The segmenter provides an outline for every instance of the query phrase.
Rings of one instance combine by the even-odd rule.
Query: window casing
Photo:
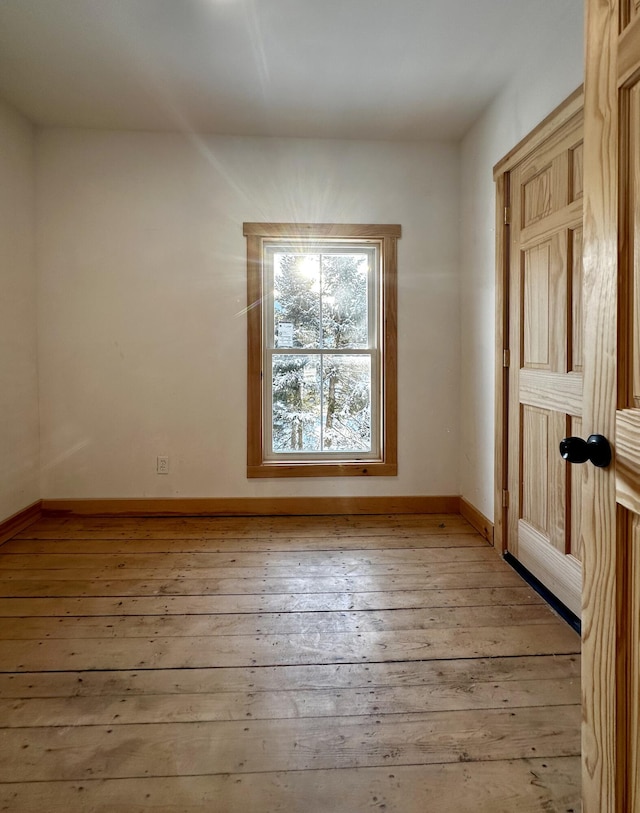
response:
[[[396,414],[397,410],[396,357],[396,243],[401,227],[384,225],[290,224],[244,223],[248,262],[248,477],[367,475],[395,475],[397,471]]]

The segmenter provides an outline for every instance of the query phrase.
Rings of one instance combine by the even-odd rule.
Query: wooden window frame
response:
[[[397,225],[349,224],[248,223],[243,223],[243,232],[247,240],[247,338],[247,478],[350,476],[397,476],[397,240],[401,235],[401,227]],[[345,460],[282,461],[265,459],[263,432],[264,397],[263,388],[263,300],[263,261],[265,244],[286,239],[317,241],[344,240],[372,241],[380,246],[380,323],[379,348],[382,360],[380,373],[381,409],[380,421],[381,453],[376,459],[355,461]]]

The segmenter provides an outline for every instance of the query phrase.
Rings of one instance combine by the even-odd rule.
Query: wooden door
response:
[[[583,510],[582,523],[584,566],[583,625],[583,812],[588,813],[637,813],[640,809],[640,300],[640,0],[587,0],[587,52],[585,86],[585,141],[584,296],[585,306],[583,431],[601,433],[614,442],[614,464],[604,470],[583,466]]]
[[[582,156],[583,117],[580,109],[510,172],[509,296],[508,475],[507,550],[578,617],[580,613],[582,579],[579,542],[580,477],[575,477],[557,452],[563,437],[582,433]]]

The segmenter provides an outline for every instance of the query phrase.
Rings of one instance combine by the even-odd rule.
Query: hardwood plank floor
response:
[[[124,518],[54,517],[41,519],[0,548],[0,810],[123,813],[152,810],[227,813],[359,813],[370,810],[403,813],[535,813],[576,813],[580,808],[580,685],[578,636],[543,603],[461,517],[400,515],[344,517]]]

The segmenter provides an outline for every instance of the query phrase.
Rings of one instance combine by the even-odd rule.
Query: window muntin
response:
[[[374,225],[244,223],[244,233],[247,238],[248,300],[247,477],[382,475],[397,475],[396,246],[400,226]],[[297,290],[291,279],[293,271],[305,284]]]
[[[379,419],[381,408],[378,383],[380,365],[379,338],[379,245],[356,242],[331,243],[324,242],[316,244],[264,243],[263,287],[267,295],[263,301],[264,348],[263,373],[266,377],[263,421],[266,459],[378,459],[380,450]]]

